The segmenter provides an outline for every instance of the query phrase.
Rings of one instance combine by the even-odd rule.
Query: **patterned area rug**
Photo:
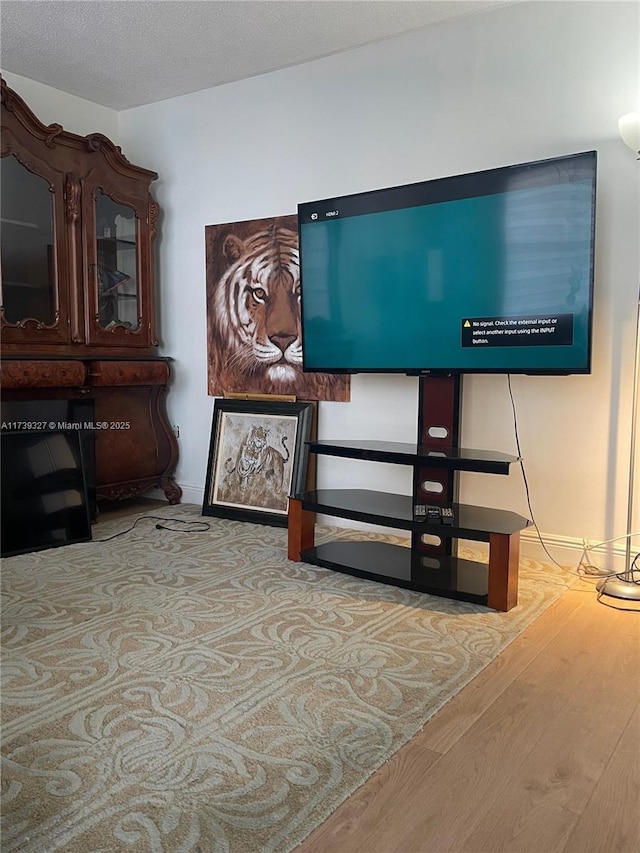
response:
[[[187,534],[156,529],[156,521],[143,518],[132,531],[100,544],[95,541],[7,559],[3,563],[3,704],[2,851],[79,853],[118,851],[181,853],[284,853],[289,852],[569,586],[572,574],[532,561],[522,560],[519,605],[509,613],[415,593],[286,560],[286,530],[212,518],[210,531]],[[202,522],[199,506],[163,507],[159,516]],[[93,527],[96,541],[128,528],[135,519],[119,519]],[[319,541],[336,532],[325,528]]]

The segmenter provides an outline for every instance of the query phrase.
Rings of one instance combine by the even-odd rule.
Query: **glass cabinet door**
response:
[[[138,330],[140,325],[138,269],[138,230],[135,210],[127,205],[117,203],[99,189],[96,193],[97,282],[98,294],[98,324],[102,329],[107,330],[120,326],[130,330]]]
[[[95,184],[84,183],[83,208],[87,233],[87,257],[89,276],[87,283],[88,317],[87,344],[91,346],[110,347],[149,347],[152,333],[150,319],[153,304],[150,295],[148,196],[139,200],[123,191],[113,190],[97,180]]]
[[[0,220],[1,230],[0,253],[2,277],[2,316],[3,336],[7,341],[64,342],[69,340],[68,307],[65,299],[61,300],[58,287],[65,251],[64,235],[56,235],[56,222],[62,219],[63,190],[62,176],[53,173],[45,177],[27,169],[13,154],[0,159]]]

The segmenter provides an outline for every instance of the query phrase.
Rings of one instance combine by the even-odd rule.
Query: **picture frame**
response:
[[[288,497],[304,489],[307,476],[308,452],[307,443],[310,437],[314,412],[314,403],[261,400],[216,398],[214,408],[202,514],[247,521],[274,526],[287,527]]]

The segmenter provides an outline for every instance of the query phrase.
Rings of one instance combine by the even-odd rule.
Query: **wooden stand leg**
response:
[[[294,561],[301,561],[301,552],[314,547],[315,512],[304,510],[301,501],[290,497],[288,511],[288,559]]]
[[[500,611],[508,611],[517,605],[520,532],[511,535],[492,533],[490,537],[487,607]]]

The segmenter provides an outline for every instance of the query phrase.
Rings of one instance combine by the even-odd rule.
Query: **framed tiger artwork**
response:
[[[277,526],[287,526],[288,496],[299,493],[304,487],[307,476],[308,450],[306,443],[310,436],[315,402],[249,401],[234,399],[215,399],[202,514]]]
[[[300,272],[296,215],[205,226],[207,311],[208,393],[214,397],[232,393],[285,395],[304,400],[348,401],[350,397],[350,376],[303,372],[300,303]]]

